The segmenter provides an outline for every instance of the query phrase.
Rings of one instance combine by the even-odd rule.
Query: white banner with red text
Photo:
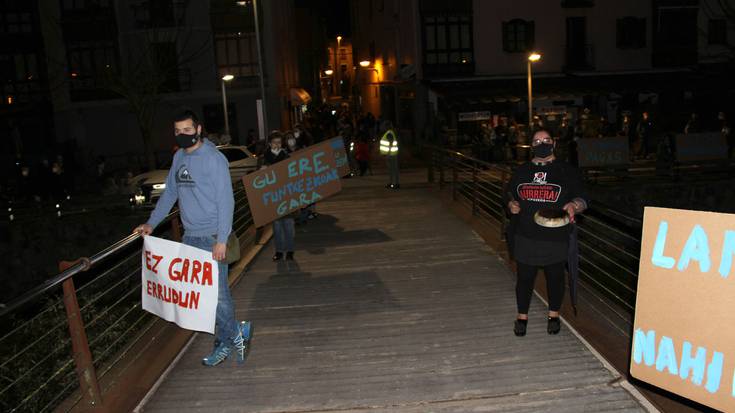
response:
[[[212,257],[212,252],[152,236],[145,236],[142,257],[142,308],[164,319],[175,323],[184,329],[214,333],[218,295],[218,264]]]

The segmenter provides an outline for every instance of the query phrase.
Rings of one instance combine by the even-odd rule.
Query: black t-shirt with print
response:
[[[556,160],[550,163],[542,164],[526,163],[518,167],[514,172],[510,180],[506,196],[512,195],[513,199],[519,202],[521,210],[515,230],[518,235],[526,238],[544,241],[568,241],[570,226],[566,226],[555,228],[542,227],[535,223],[533,217],[538,210],[545,209],[562,209],[564,205],[576,198],[581,198],[588,202],[588,198],[583,186],[580,170],[565,162]]]

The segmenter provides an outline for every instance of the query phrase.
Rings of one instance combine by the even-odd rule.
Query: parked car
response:
[[[130,197],[130,203],[134,206],[154,206],[166,187],[165,183],[170,167],[170,162],[168,168],[158,169],[141,174],[131,178],[132,186],[136,188],[134,193]],[[225,145],[221,145],[216,148],[225,155],[229,163],[229,167],[233,178],[238,178],[257,169],[258,165],[258,160],[257,156],[251,153],[245,146]]]

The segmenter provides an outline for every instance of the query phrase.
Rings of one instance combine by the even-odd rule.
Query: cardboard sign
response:
[[[722,411],[735,411],[735,295],[735,215],[646,207],[644,215],[643,232],[631,359],[631,374],[636,378]]]
[[[687,135],[680,134],[676,136],[676,157],[678,162],[686,162],[710,160],[722,160],[727,159],[728,154],[726,141],[720,132],[714,132],[710,133],[694,133]]]
[[[343,138],[338,136],[333,138],[328,141],[333,151],[337,169],[340,177],[346,176],[350,174],[351,170]]]
[[[218,264],[212,257],[212,251],[208,251],[152,236],[145,236],[142,254],[142,308],[166,320],[171,321],[186,329],[214,333],[218,298]]]
[[[585,167],[616,166],[625,165],[630,162],[628,138],[624,137],[607,137],[605,138],[590,138],[578,140],[578,151],[579,167]]]
[[[253,217],[255,225],[259,227],[337,193],[341,190],[341,184],[337,162],[337,155],[340,151],[335,146],[336,140],[329,140],[309,147],[303,150],[293,153],[290,158],[281,161],[262,170],[251,173],[242,178]],[[340,138],[339,143],[342,147],[340,155],[344,153],[344,148]]]

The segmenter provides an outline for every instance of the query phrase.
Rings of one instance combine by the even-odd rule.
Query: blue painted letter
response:
[[[639,365],[643,361],[646,366],[653,366],[655,359],[655,341],[656,335],[655,330],[650,330],[646,333],[640,329],[634,331],[633,353],[634,351],[634,362]]]
[[[695,225],[682,251],[677,267],[679,271],[683,271],[688,268],[690,260],[698,260],[701,273],[705,273],[709,271],[711,266],[711,261],[709,255],[710,252],[707,235],[703,228],[699,225]]]
[[[653,265],[668,269],[672,269],[675,263],[675,259],[671,257],[667,257],[663,255],[666,241],[668,226],[668,222],[662,220],[660,223],[658,232],[653,250],[652,261]]]
[[[722,249],[722,254],[720,263],[719,270],[720,275],[724,278],[728,277],[731,270],[733,260],[735,257],[735,231],[729,230],[725,232],[725,234]]]
[[[684,340],[682,351],[679,377],[685,380],[688,378],[690,369],[693,371],[691,381],[698,386],[702,385],[706,364],[706,349],[698,346],[696,354],[693,358],[691,355],[692,346],[690,342]]]
[[[714,352],[711,363],[708,365],[707,372],[707,382],[705,387],[709,393],[715,393],[719,389],[723,366],[723,361],[724,357],[722,353],[718,352]]]
[[[672,339],[666,336],[662,336],[658,348],[658,355],[656,361],[656,369],[661,373],[666,367],[670,374],[678,375],[677,359]]]

